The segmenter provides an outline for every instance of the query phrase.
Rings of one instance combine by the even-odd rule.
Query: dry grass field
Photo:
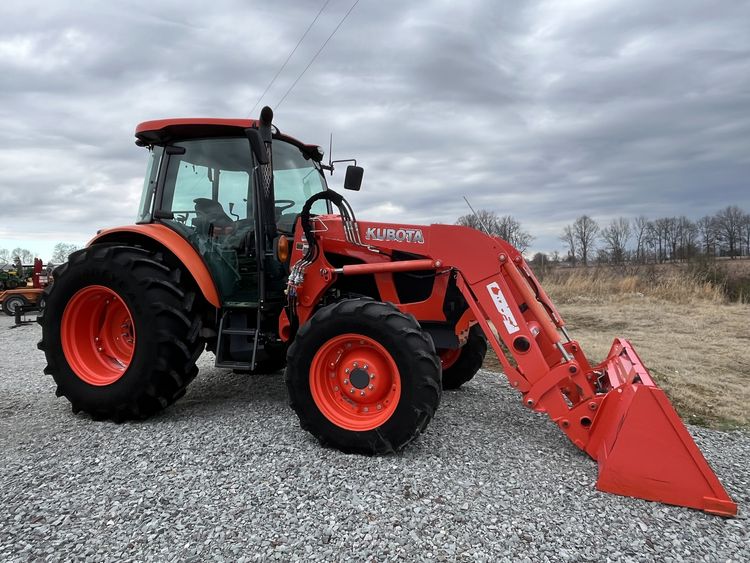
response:
[[[623,336],[630,340],[658,383],[667,393],[677,410],[686,422],[721,428],[750,426],[750,304],[729,301],[721,287],[697,278],[678,268],[662,269],[658,275],[627,274],[580,268],[569,272],[553,272],[545,277],[543,284],[566,321],[572,337],[579,341],[592,363],[601,361],[606,355],[614,337]],[[489,353],[485,365],[490,369],[498,369],[497,359]],[[740,267],[750,264],[746,260]]]

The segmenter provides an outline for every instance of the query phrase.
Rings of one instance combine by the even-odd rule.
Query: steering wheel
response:
[[[274,205],[277,209],[277,212],[282,212],[292,207],[298,203],[293,200],[281,199],[275,201]]]

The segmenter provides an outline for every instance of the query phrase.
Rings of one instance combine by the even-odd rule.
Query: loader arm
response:
[[[549,416],[577,447],[598,461],[600,471],[596,487],[604,491],[699,509],[724,516],[733,516],[738,510],[712,471],[662,390],[656,385],[628,340],[616,339],[606,360],[592,368],[579,344],[569,337],[563,320],[519,251],[503,240],[466,227],[446,225],[421,226],[347,222],[338,216],[317,217],[314,235],[320,248],[315,260],[303,268],[300,276],[290,280],[289,292],[295,303],[293,314],[301,325],[309,318],[327,290],[342,276],[387,276],[396,272],[434,270],[437,275],[451,276],[500,361],[509,383],[521,393],[524,406]],[[334,268],[327,258],[328,253],[345,254],[356,258],[359,263]],[[301,262],[306,243],[298,228],[292,264]],[[290,337],[289,310],[282,315],[279,329],[283,337]],[[423,320],[417,312],[430,310],[425,301],[416,312],[417,320]],[[395,304],[409,313],[409,305]]]

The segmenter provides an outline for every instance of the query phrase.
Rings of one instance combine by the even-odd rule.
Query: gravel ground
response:
[[[376,458],[345,455],[322,447],[298,427],[280,376],[241,376],[213,368],[213,355],[201,357],[201,374],[183,399],[159,417],[140,423],[98,423],[71,413],[67,400],[55,398],[51,378],[43,375],[43,355],[35,349],[40,329],[36,324],[11,330],[12,318],[1,317],[0,326],[0,560],[172,561],[309,560],[630,561],[738,561],[750,559],[750,435],[744,431],[720,432],[691,427],[697,442],[742,511],[737,519],[724,519],[692,510],[600,493],[594,489],[596,464],[579,451],[543,416],[527,411],[500,375],[483,371],[460,392],[445,393],[440,410],[424,436],[400,455]]]

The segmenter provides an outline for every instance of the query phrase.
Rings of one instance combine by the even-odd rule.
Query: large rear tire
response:
[[[400,450],[424,431],[438,407],[441,395],[440,366],[432,341],[422,330],[415,319],[402,313],[394,305],[365,299],[349,299],[320,309],[299,331],[288,352],[285,376],[291,406],[298,415],[301,427],[311,433],[323,444],[349,453],[384,454]]]
[[[195,293],[180,269],[170,269],[161,253],[128,246],[100,244],[72,253],[67,263],[55,270],[55,282],[45,290],[46,305],[39,319],[44,334],[38,347],[45,352],[48,365],[44,372],[52,375],[57,385],[57,396],[64,396],[70,401],[74,414],[82,410],[97,419],[125,420],[146,418],[165,408],[183,395],[187,386],[197,373],[196,361],[205,346],[200,334],[202,322],[196,303]]]
[[[444,390],[454,390],[459,388],[465,383],[472,379],[482,366],[487,350],[487,342],[479,325],[473,325],[470,330],[466,344],[457,350],[439,350],[443,373],[442,378],[442,386]]]

